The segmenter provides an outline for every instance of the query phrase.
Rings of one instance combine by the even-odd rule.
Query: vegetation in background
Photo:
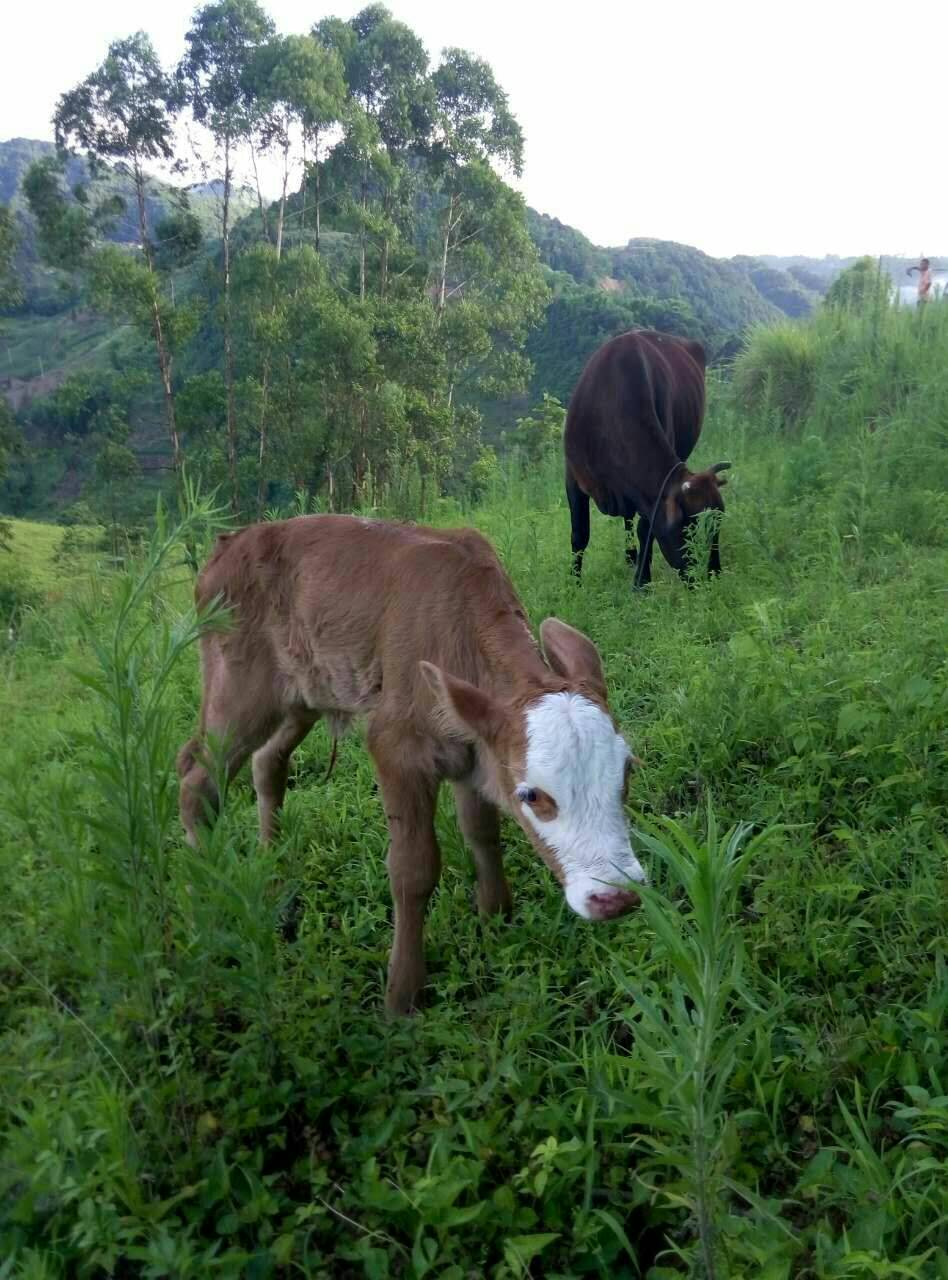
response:
[[[378,4],[348,20],[324,19],[306,37],[275,37],[269,17],[251,0],[217,0],[197,12],[175,78],[162,71],[144,34],[114,43],[103,66],[62,98],[56,117],[59,147],[80,155],[93,181],[70,191],[66,168],[49,158],[34,164],[23,180],[41,251],[50,265],[71,270],[96,308],[120,314],[151,340],[158,364],[171,470],[180,480],[185,457],[192,474],[226,485],[234,515],[257,514],[302,486],[318,490],[327,506],[376,498],[396,473],[412,469],[433,493],[460,489],[481,455],[480,402],[526,390],[531,370],[522,349],[548,298],[520,199],[494,169],[519,170],[521,133],[489,66],[461,50],[446,50],[434,68],[416,35]],[[175,120],[183,110],[210,134],[214,149],[203,166],[222,194],[221,240],[198,258],[200,227],[185,205],[156,224],[150,215],[145,162],[180,163]],[[271,149],[280,157],[286,181],[277,206],[234,227],[229,208],[238,162]],[[106,239],[119,205],[110,180],[125,166],[139,211],[137,244],[122,248]],[[111,439],[100,481],[112,492],[115,475],[130,476],[137,421],[125,439]],[[328,219],[349,250],[323,256]],[[303,183],[295,198],[289,194],[290,173]],[[38,486],[31,476],[18,500]]]
[[[0,917],[0,1268],[16,1280],[113,1274],[167,1277],[517,1277],[939,1278],[948,1275],[948,1147],[946,1143],[948,678],[944,641],[948,309],[933,303],[924,313],[830,308],[799,329],[755,335],[735,368],[735,389],[714,379],[702,456],[732,458],[719,579],[687,589],[665,568],[647,593],[632,595],[620,521],[596,519],[582,587],[572,581],[553,399],[540,400],[518,429],[530,466],[484,464],[481,505],[467,509],[397,468],[374,511],[484,528],[508,566],[534,625],[553,613],[586,630],[601,647],[616,717],[644,762],[631,787],[635,841],[654,878],[641,913],[598,928],[578,920],[513,827],[506,831],[516,907],[512,924],[481,923],[470,906],[472,875],[447,799],[437,821],[446,867],[430,913],[430,1006],[420,1018],[391,1025],[380,1014],[389,931],[385,820],[363,745],[347,740],[331,780],[322,782],[330,743],[319,728],[297,753],[281,838],[269,851],[257,846],[249,778],[231,786],[222,820],[200,855],[186,849],[174,818],[174,751],[193,729],[199,685],[185,541],[205,550],[223,515],[189,489],[184,529],[159,520],[150,544],[113,572],[69,530],[12,525],[31,561],[15,637],[0,653],[5,731],[0,747],[0,865],[6,887]],[[808,335],[812,377],[780,387],[790,332]],[[770,397],[741,408],[739,391],[773,360]],[[221,378],[201,390],[224,418]],[[807,412],[779,414],[800,385]],[[284,508],[312,510],[312,488]]]
[[[867,308],[877,308],[890,304],[893,288],[889,276],[882,271],[881,263],[868,256],[860,259],[841,273],[826,292],[824,300],[826,306],[851,310],[863,310]]]

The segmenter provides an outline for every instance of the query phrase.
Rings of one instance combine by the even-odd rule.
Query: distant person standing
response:
[[[931,298],[932,276],[929,258],[923,257],[917,267],[909,268],[906,273],[910,275],[916,271],[920,274],[917,285],[917,300],[919,304],[926,302]]]

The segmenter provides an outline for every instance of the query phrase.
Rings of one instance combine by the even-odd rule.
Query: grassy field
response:
[[[65,588],[76,582],[76,561],[60,556],[65,530],[61,525],[12,518],[8,522],[11,536],[10,551],[12,559],[31,586],[48,597],[62,594]],[[80,528],[76,539],[82,546],[82,566],[85,571],[91,571],[94,561],[86,545],[94,533],[91,529]]]
[[[107,364],[113,351],[125,355],[132,337],[130,325],[118,326],[111,320],[84,312],[77,320],[71,312],[50,316],[20,316],[4,318],[0,332],[0,377],[12,377],[23,380],[44,377],[54,370],[68,375],[78,370]]]
[[[446,867],[428,919],[430,1002],[424,1015],[391,1025],[380,1014],[390,926],[383,815],[363,746],[347,739],[331,781],[322,782],[329,745],[321,728],[299,749],[282,838],[270,852],[257,847],[249,781],[236,783],[208,849],[192,856],[177,831],[173,752],[190,732],[199,694],[185,571],[173,536],[129,576],[98,576],[26,620],[0,671],[6,711],[0,749],[0,1000],[0,1275],[15,1277],[495,1277],[948,1277],[948,990],[946,677],[948,309],[928,314],[819,319],[802,344],[795,333],[750,347],[738,389],[717,391],[698,460],[732,459],[719,580],[688,590],[662,565],[650,592],[632,596],[619,523],[596,518],[582,587],[569,579],[569,529],[555,462],[525,480],[510,472],[469,519],[491,535],[536,624],[553,613],[587,631],[602,649],[615,713],[644,765],[631,789],[630,814],[656,886],[639,914],[596,928],[571,915],[552,879],[510,829],[508,867],[517,905],[512,925],[479,922],[471,907],[472,875],[446,796],[438,820]]]

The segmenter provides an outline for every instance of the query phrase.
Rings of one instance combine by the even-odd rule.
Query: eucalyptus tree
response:
[[[377,235],[380,253],[379,293],[385,296],[391,241],[397,236],[396,203],[408,177],[406,163],[411,154],[425,147],[432,120],[432,103],[428,74],[429,57],[420,38],[380,3],[366,7],[347,22],[331,17],[316,25],[313,32],[322,43],[338,52],[344,67],[347,85],[355,108],[347,114],[347,145],[358,165],[360,258],[359,293],[362,300],[366,295],[366,249],[369,230]],[[369,209],[373,184],[380,189],[379,211],[373,217]]]
[[[55,139],[61,153],[82,153],[94,178],[110,166],[131,178],[136,203],[140,257],[139,261],[115,262],[97,261],[100,298],[119,310],[131,308],[151,330],[158,362],[175,473],[180,474],[181,450],[175,412],[173,377],[174,342],[168,328],[171,323],[156,266],[146,199],[151,181],[146,166],[171,162],[174,157],[174,119],[181,102],[174,81],[163,71],[148,35],[139,32],[111,44],[103,64],[59,99],[54,116]],[[72,265],[92,244],[91,222],[58,196],[54,173],[48,168],[39,170],[27,195],[42,227],[45,221],[48,237],[71,243]]]
[[[255,107],[250,90],[252,63],[262,45],[274,36],[273,22],[255,0],[214,0],[196,11],[186,37],[187,50],[179,65],[177,74],[196,122],[209,130],[221,154],[222,217],[224,378],[227,398],[226,424],[228,468],[233,511],[239,508],[236,410],[231,301],[231,207],[235,160],[240,147],[248,142],[255,122]]]
[[[437,293],[438,315],[443,315],[448,298],[448,280],[454,255],[480,233],[478,198],[488,192],[488,185],[481,180],[469,181],[469,168],[482,171],[485,164],[496,163],[519,176],[522,170],[524,140],[522,130],[510,110],[506,93],[500,88],[489,65],[463,50],[448,48],[431,78],[436,113],[434,134],[429,153],[441,183],[445,205],[441,220],[440,265]]]
[[[296,143],[300,149],[299,161],[304,172],[307,140],[314,139],[318,158],[319,135],[342,117],[345,109],[346,90],[341,59],[336,51],[326,47],[310,35],[275,36],[257,50],[248,70],[247,84],[248,94],[255,102],[257,113],[257,134],[264,149],[275,147],[281,157],[282,179],[275,239],[277,259],[282,251],[289,180],[293,168],[292,149]]]

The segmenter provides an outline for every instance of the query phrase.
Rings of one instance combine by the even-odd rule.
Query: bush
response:
[[[815,326],[790,323],[783,323],[772,327],[757,329],[752,335],[745,350],[735,361],[733,379],[736,394],[743,410],[754,417],[774,417],[781,426],[792,427],[809,413],[815,397],[823,350],[822,335]]]
[[[883,271],[880,264],[870,257],[862,257],[838,276],[825,295],[824,307],[853,311],[860,311],[888,306],[894,289],[889,275]]]
[[[25,610],[39,606],[43,597],[24,569],[10,558],[9,554],[0,550],[0,627],[6,628],[17,621]]]

